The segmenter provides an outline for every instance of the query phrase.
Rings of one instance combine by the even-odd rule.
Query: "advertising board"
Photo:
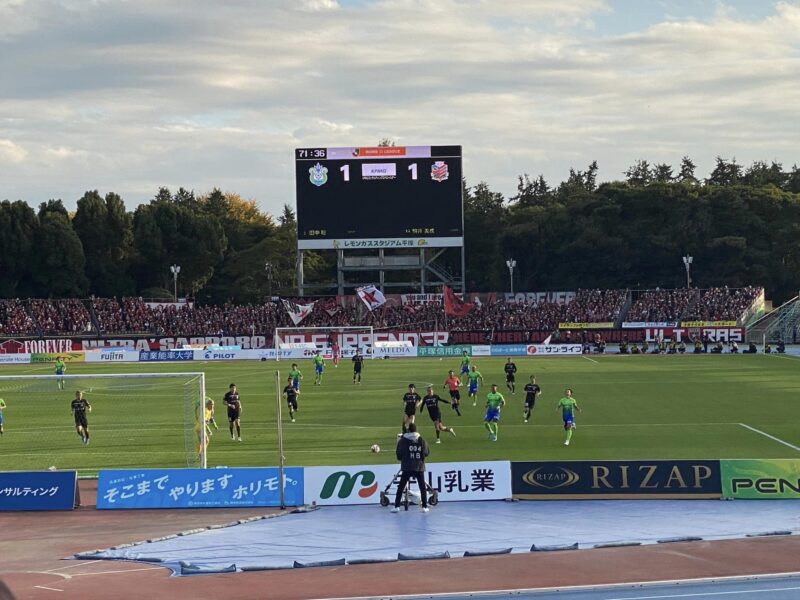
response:
[[[32,511],[55,510],[73,510],[76,496],[77,471],[57,471],[21,472],[0,472],[0,511]]]
[[[725,499],[800,499],[800,459],[754,459],[750,460],[721,460],[722,494]]]
[[[97,509],[140,509],[280,506],[280,480],[278,467],[263,468],[172,469],[110,470],[101,470],[98,479]],[[302,506],[304,494],[302,468],[285,468],[284,473],[284,493],[286,506]]]
[[[306,467],[304,475],[305,503],[323,505],[368,504],[379,504],[380,494],[393,480],[398,471],[398,465],[362,465],[337,467]],[[487,462],[427,463],[426,481],[437,491],[440,501],[497,500],[511,497],[511,480],[510,463],[506,461],[491,461]],[[390,490],[392,502],[396,489],[393,485]]]
[[[170,350],[168,351],[139,351],[139,362],[174,362],[191,361],[194,357],[194,350]]]
[[[527,345],[526,352],[528,356],[573,356],[582,354],[582,348],[581,344],[536,344],[532,345]]]
[[[536,462],[512,462],[512,490],[516,499],[601,499],[620,498],[627,499],[648,498],[662,499],[695,498],[721,498],[720,462],[716,460],[690,460],[612,461],[590,461]]]
[[[21,353],[19,354],[0,354],[0,364],[29,364],[31,361],[31,354],[25,354]]]
[[[423,346],[418,348],[417,356],[422,357],[443,357],[462,356],[465,351],[466,351],[468,355],[472,355],[472,346],[462,345],[456,345],[454,346]]]
[[[678,327],[674,328],[645,328],[645,341],[652,342],[660,338],[674,340],[679,343],[682,342],[689,342],[690,338],[701,338],[707,335],[710,342],[722,341],[723,343],[732,342],[743,342],[745,338],[745,329],[740,327],[707,327],[697,328]]]

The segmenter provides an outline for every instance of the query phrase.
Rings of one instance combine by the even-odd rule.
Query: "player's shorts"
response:
[[[575,423],[574,422],[574,415],[572,414],[564,414],[566,415],[562,415],[563,420],[565,429],[574,427]]]
[[[322,365],[316,365],[315,368],[315,372],[320,375],[322,374],[324,370],[324,366]]]
[[[470,382],[468,388],[468,392],[470,395],[477,394],[478,390],[478,385],[479,384]]]
[[[292,385],[293,389],[298,390],[300,389],[300,382],[298,378],[296,378],[292,380]]]
[[[469,366],[462,366],[461,369],[460,373],[463,375],[464,374],[468,374],[469,372]]]
[[[499,421],[500,415],[500,410],[496,408],[488,408],[484,420],[486,422],[495,422]]]
[[[451,399],[456,402],[460,401],[460,391],[458,390],[451,390],[449,391],[450,397]]]
[[[362,370],[362,366],[360,365],[354,365],[353,369],[354,373],[361,373]]]
[[[440,410],[436,409],[432,411],[429,411],[429,415],[431,419],[433,422],[440,421],[441,421],[441,415]]]
[[[531,398],[530,399],[526,397],[524,401],[525,406],[533,408],[535,405],[536,399],[535,397]]]
[[[239,419],[240,417],[240,410],[234,410],[228,409],[227,413],[228,419],[230,422],[235,421]]]
[[[407,416],[414,416],[416,413],[416,407],[413,405],[407,405],[404,410],[404,414]]]
[[[506,373],[506,383],[513,383],[514,381],[514,374],[512,373]]]
[[[64,375],[64,371],[62,370],[57,369],[55,373],[57,375],[62,376]]]
[[[85,429],[88,428],[88,420],[85,414],[81,415],[76,415],[75,418],[75,424],[76,426],[80,426]]]
[[[293,399],[287,399],[287,405],[295,410],[298,410],[298,406],[297,399],[295,398]]]
[[[0,411],[0,425],[3,425],[4,420],[2,411],[1,413]]]

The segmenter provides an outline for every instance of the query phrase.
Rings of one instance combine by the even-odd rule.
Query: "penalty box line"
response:
[[[777,437],[767,433],[763,431],[748,425],[744,423],[738,423],[740,426],[770,439],[788,447],[800,453],[800,447],[799,447]]]

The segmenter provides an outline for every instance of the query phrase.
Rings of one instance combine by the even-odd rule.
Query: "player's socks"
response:
[[[440,432],[437,428],[436,433],[437,442],[439,440],[440,436]]]
[[[573,434],[573,430],[572,429],[568,429],[566,435],[566,442],[569,443]]]
[[[449,433],[451,433],[455,438],[456,434],[453,428],[451,427],[449,428],[448,429]]]
[[[453,405],[453,408],[456,412],[459,417],[462,416],[460,410],[459,406],[457,405]]]

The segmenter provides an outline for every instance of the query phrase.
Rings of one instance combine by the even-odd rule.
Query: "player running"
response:
[[[479,386],[479,380],[481,385],[484,382],[483,378],[481,374],[473,364],[467,375],[469,380],[468,389],[468,394],[473,400],[473,406],[477,406],[477,397]]]
[[[3,414],[6,407],[7,406],[3,398],[0,398],[0,435],[1,437],[4,433],[4,419]]]
[[[541,393],[541,388],[536,382],[535,375],[530,375],[530,382],[523,387],[526,394],[524,405],[524,421],[526,424],[529,420],[537,398]]]
[[[510,357],[508,357],[507,362],[504,366],[505,375],[506,379],[506,385],[509,390],[515,395],[515,375],[517,371],[517,367]]]
[[[361,380],[364,357],[361,354],[358,348],[357,348],[355,353],[351,360],[352,360],[353,364],[353,384],[361,384]]]
[[[298,367],[297,363],[292,363],[291,368],[288,374],[292,381],[292,385],[295,390],[299,391],[300,387],[300,381],[304,378]]]
[[[74,419],[76,431],[81,438],[83,444],[88,445],[90,441],[89,427],[88,426],[87,412],[91,412],[92,408],[88,400],[84,399],[82,391],[75,391],[75,397],[71,403],[71,409]]]
[[[464,376],[468,376],[470,370],[470,366],[471,358],[466,350],[463,353],[460,365],[460,377],[463,383]]]
[[[451,400],[451,405],[459,417],[461,416],[460,409],[460,394],[459,387],[461,386],[461,382],[459,378],[454,375],[454,370],[448,371],[448,376],[444,383],[443,388],[448,388]]]
[[[486,409],[486,413],[484,418],[485,426],[489,433],[489,440],[496,442],[498,438],[498,426],[501,407],[505,405],[505,400],[502,394],[497,391],[497,384],[491,384],[491,392],[487,394]]]
[[[573,391],[569,387],[565,391],[565,397],[561,398],[556,408],[557,410],[561,408],[564,427],[566,431],[566,438],[564,444],[565,445],[569,446],[573,431],[576,427],[574,415],[574,409],[578,409],[578,412],[582,412],[576,401],[572,396]]]
[[[404,406],[404,413],[402,425],[402,434],[397,435],[399,437],[403,434],[408,432],[408,425],[414,423],[416,412],[421,402],[421,397],[416,391],[415,385],[413,383],[408,385],[408,392],[404,394],[403,398]]]
[[[283,395],[286,400],[288,405],[290,418],[293,424],[295,421],[294,414],[298,409],[297,397],[300,393],[300,391],[294,387],[292,377],[287,378],[287,384],[283,391]]]
[[[242,411],[242,406],[239,394],[235,383],[230,383],[229,390],[224,396],[223,401],[227,408],[227,413],[231,438],[233,442],[238,436],[238,442],[242,441],[241,433],[240,418]],[[234,435],[234,425],[236,429],[236,438]]]
[[[438,405],[439,402],[450,404],[450,402],[433,393],[433,385],[428,385],[426,394],[422,399],[422,406],[426,407],[430,417],[434,424],[436,435],[436,443],[441,444],[440,435],[441,431],[449,431],[453,436],[457,435],[452,427],[446,427],[442,422],[440,409]]]
[[[319,350],[317,350],[313,358],[314,367],[315,371],[315,380],[314,385],[321,385],[322,376],[324,371],[324,359]]]
[[[55,376],[63,376],[66,371],[66,365],[61,356],[57,357],[54,365],[55,369]],[[63,377],[58,377],[57,381],[58,389],[63,391],[65,388],[65,381]]]

